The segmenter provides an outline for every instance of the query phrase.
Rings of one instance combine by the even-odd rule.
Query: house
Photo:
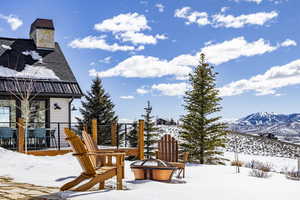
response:
[[[75,77],[59,45],[55,40],[55,30],[52,19],[36,19],[31,26],[28,39],[10,38],[0,37],[0,127],[16,127],[17,119],[26,117],[26,113],[28,114],[28,121],[31,127],[50,128],[56,129],[56,139],[58,136],[58,129],[62,129],[64,126],[57,127],[59,123],[66,125],[71,123],[71,104],[74,99],[81,98],[83,94]],[[30,101],[26,101],[25,94],[30,96]],[[26,106],[27,104],[30,112],[26,112]]]

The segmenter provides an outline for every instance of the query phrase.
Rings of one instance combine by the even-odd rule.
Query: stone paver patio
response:
[[[59,192],[59,188],[38,186],[30,184],[24,183],[18,183],[14,182],[11,178],[5,177],[0,177],[0,200],[62,200],[59,196],[55,195],[55,193]]]

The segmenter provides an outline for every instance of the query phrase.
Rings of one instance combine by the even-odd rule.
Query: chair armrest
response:
[[[102,156],[116,156],[114,157],[120,156],[124,156],[127,154],[123,153],[119,153],[105,152],[88,152],[85,154],[89,155]]]

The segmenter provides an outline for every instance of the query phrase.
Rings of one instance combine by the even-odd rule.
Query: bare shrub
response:
[[[249,174],[251,176],[261,178],[265,178],[269,177],[269,173],[268,172],[257,169],[252,169]]]
[[[297,180],[300,181],[300,172],[298,172],[298,171],[294,169],[290,171],[286,171],[286,178],[293,180]]]
[[[232,161],[231,164],[231,166],[236,166],[241,167],[245,164],[241,161]]]
[[[255,160],[253,160],[245,164],[245,167],[253,169],[257,169],[265,172],[269,172],[271,171],[273,167],[272,163],[266,162],[262,162]]]

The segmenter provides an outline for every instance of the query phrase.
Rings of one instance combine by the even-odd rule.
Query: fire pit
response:
[[[177,168],[172,166],[168,163],[160,160],[158,159],[147,159],[145,160],[139,160],[134,162],[130,165],[131,169],[133,172],[136,180],[142,180],[147,179],[161,181],[170,181],[174,172]]]

